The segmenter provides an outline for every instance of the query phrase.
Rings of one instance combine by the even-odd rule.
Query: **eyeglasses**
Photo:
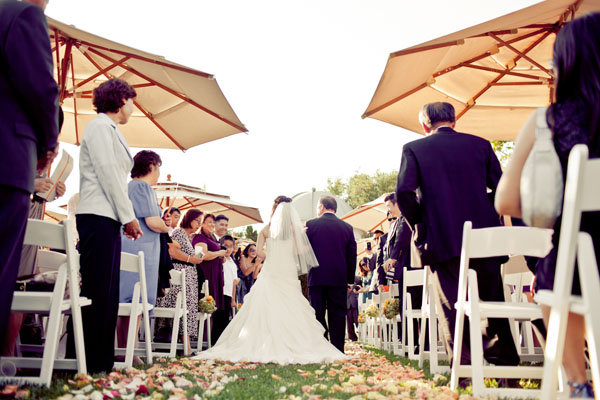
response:
[[[398,217],[392,217],[387,219],[389,220],[387,221],[391,222],[398,219],[396,218]]]

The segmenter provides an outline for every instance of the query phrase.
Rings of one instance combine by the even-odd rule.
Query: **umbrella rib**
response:
[[[507,48],[515,53],[522,58],[526,60],[543,71],[551,77],[550,71],[534,60],[531,57],[527,56],[526,52],[522,52],[512,46],[491,32],[490,34],[488,35],[501,44],[503,44]],[[530,51],[531,49],[526,50]]]
[[[136,101],[134,101],[134,104],[157,128],[162,131],[164,135],[168,137],[175,145],[179,147],[180,150],[184,151],[185,149],[178,141],[174,139],[160,123],[146,110]]]
[[[362,213],[378,206],[382,204],[381,203],[377,203],[377,204],[372,205],[364,208],[360,210],[357,210],[357,212],[353,214],[349,214],[341,218],[342,220],[346,220],[348,218],[358,215]]]
[[[76,39],[79,44],[91,47],[125,56],[126,56],[162,66],[189,73],[200,76],[206,78],[212,79],[213,75],[207,73],[182,66],[150,58],[125,51],[110,48],[93,43],[88,42],[80,39]],[[69,36],[63,33],[64,37],[69,37]],[[53,27],[55,31],[58,28]]]
[[[76,139],[76,144],[78,145],[80,144],[79,137],[78,124],[77,115],[78,117],[77,108],[77,100],[75,94],[75,89],[73,92],[74,118],[75,129]],[[75,85],[75,81],[74,64],[75,63],[71,62],[71,69],[72,81],[73,85]]]
[[[361,118],[366,118],[380,111],[426,87],[428,84],[427,82],[421,84],[413,89],[390,100],[383,104],[365,112]],[[489,56],[489,51],[483,54],[436,72],[431,76],[434,78],[448,73],[463,66],[472,66],[469,64],[480,60]],[[535,36],[546,31],[546,36],[542,36],[545,38],[549,33],[547,28],[543,28],[505,42],[509,44],[526,39],[530,37]],[[427,48],[423,47],[424,48],[412,49],[410,53],[419,52]],[[510,75],[518,74],[509,71]],[[403,50],[392,54],[402,53]],[[504,46],[501,43],[500,46]]]
[[[71,39],[66,41],[65,53],[64,53],[60,68],[61,68],[61,79],[59,83],[59,103],[62,104],[65,96],[65,90],[67,78],[67,73],[69,66],[70,61],[71,63],[71,51],[73,43]]]
[[[262,222],[253,217],[250,216],[245,213],[242,212],[219,202],[214,202],[228,209],[244,216],[248,218],[257,222],[258,223]]]
[[[247,132],[246,128],[238,125],[213,111],[199,104],[193,100],[162,84],[145,75],[134,69],[123,65],[123,68],[136,75],[154,84],[158,87],[179,98],[185,101],[199,109],[218,119],[235,128],[242,132]],[[93,53],[110,61],[115,62],[115,60],[108,56],[92,48],[87,49]]]
[[[367,231],[371,233],[374,230],[379,226],[380,226],[384,223],[387,218],[384,219],[372,228],[369,230]]]
[[[500,73],[504,73],[508,75],[524,78],[531,79],[535,81],[546,82],[548,81],[548,78],[539,76],[521,73],[516,72],[512,71],[501,70],[499,69],[471,64],[464,64],[463,67],[471,68],[491,72]]]
[[[74,92],[77,88],[81,87],[94,79],[99,76],[103,74],[120,65],[130,59],[130,57],[125,56],[127,57],[124,57],[120,60],[112,64],[107,67],[102,69],[97,72],[76,85],[75,86],[75,82],[73,82],[73,88],[69,89]]]
[[[186,150],[156,121],[154,119],[148,112],[135,101],[133,102],[141,112],[153,123],[176,145],[182,150]],[[86,52],[81,52],[94,66],[100,70],[103,70]],[[103,75],[110,79],[111,77],[109,73],[104,70]]]
[[[436,49],[445,47],[449,47],[457,45],[461,45],[465,43],[464,39],[457,40],[431,45],[415,48],[411,48],[394,52],[390,54],[389,58],[394,58],[396,57],[414,53],[424,51]]]
[[[59,50],[60,48],[58,36],[58,32],[55,28],[54,30],[54,34],[56,53],[56,57],[57,75],[57,79],[59,83],[61,80],[61,75],[60,64],[61,66],[60,59]]]

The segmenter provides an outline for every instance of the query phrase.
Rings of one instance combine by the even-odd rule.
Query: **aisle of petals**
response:
[[[444,385],[439,385],[434,381],[425,379],[422,372],[398,362],[391,362],[384,357],[376,355],[357,344],[346,343],[346,353],[352,357],[345,361],[322,365],[283,367],[271,364],[213,362],[186,358],[174,359],[156,359],[154,365],[145,370],[132,368],[97,378],[86,376],[76,376],[62,387],[58,400],[73,400],[142,399],[159,400],[225,398],[247,388],[249,397],[253,398],[251,380],[265,379],[272,384],[261,384],[260,388],[272,387],[272,393],[262,393],[265,397],[285,399],[322,399],[331,398],[376,399],[472,399],[467,395],[459,395]]]

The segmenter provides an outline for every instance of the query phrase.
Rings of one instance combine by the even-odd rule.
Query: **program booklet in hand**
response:
[[[42,193],[38,193],[38,196],[49,202],[53,201],[56,197],[56,186],[59,181],[64,183],[72,171],[73,167],[73,159],[66,151],[62,150],[61,158],[50,179],[52,180],[53,184],[51,188],[46,192]]]
[[[201,258],[202,257],[205,255],[203,250],[201,246],[200,245],[196,245],[195,248],[195,257]]]

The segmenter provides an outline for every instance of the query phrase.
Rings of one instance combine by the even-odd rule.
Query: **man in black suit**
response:
[[[370,272],[374,270],[376,266],[377,256],[373,251],[372,244],[371,242],[367,242],[366,247],[366,254],[365,256],[368,260],[369,268]]]
[[[347,223],[336,217],[337,203],[332,196],[324,196],[319,201],[318,212],[319,218],[314,219],[307,222],[307,235],[315,253],[319,266],[310,270],[308,277],[308,286],[310,303],[315,310],[317,320],[325,327],[325,335],[336,348],[343,352],[344,346],[345,327],[347,306],[347,286],[354,284],[357,258],[357,247],[352,227]],[[325,310],[329,316],[326,323],[325,319]]]
[[[439,102],[425,105],[418,116],[428,136],[404,145],[396,193],[399,208],[411,227],[417,234],[415,241],[424,265],[429,265],[437,274],[448,305],[444,310],[450,330],[450,335],[454,334],[456,314],[454,307],[457,298],[459,271],[459,261],[464,221],[472,221],[474,228],[500,226],[500,219],[493,206],[493,197],[502,172],[499,162],[489,142],[479,137],[455,131],[455,112],[452,104]],[[519,361],[507,320],[490,319],[486,337],[484,337],[485,355],[488,361],[495,364],[516,365]],[[503,300],[500,266],[501,259],[481,259],[471,265],[477,272],[481,299],[486,301]],[[470,363],[468,334],[463,337],[463,363]],[[490,341],[496,334],[498,339],[492,347]]]
[[[0,158],[0,196],[2,203],[0,210],[0,291],[0,344],[7,330],[7,322],[12,302],[14,285],[18,271],[30,200],[36,169],[44,169],[57,144],[58,128],[58,88],[53,76],[53,64],[47,23],[43,10],[48,2],[44,0],[25,2],[2,0],[0,4],[0,134],[2,138],[2,154]]]

